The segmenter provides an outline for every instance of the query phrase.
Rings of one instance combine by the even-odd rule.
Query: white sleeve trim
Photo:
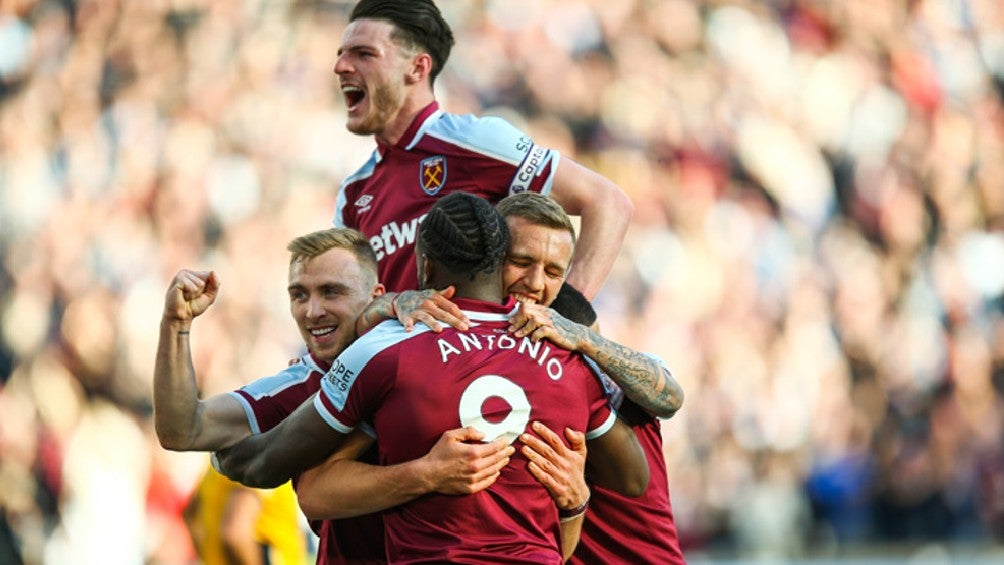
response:
[[[313,405],[319,414],[329,426],[338,432],[346,435],[350,433],[354,430],[354,427],[344,425],[332,413],[327,410],[319,394],[314,396]]]
[[[609,415],[605,422],[595,429],[587,432],[585,435],[585,440],[592,440],[604,435],[606,433],[614,426],[617,416],[615,412],[612,409]]]

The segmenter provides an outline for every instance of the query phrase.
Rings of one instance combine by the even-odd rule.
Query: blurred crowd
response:
[[[502,115],[536,138],[615,180],[633,199],[636,213],[620,258],[596,302],[605,335],[664,358],[687,392],[683,411],[664,424],[671,496],[685,554],[794,558],[889,544],[993,545],[1004,542],[1004,4],[986,0],[439,0],[458,41],[436,90],[447,111]],[[11,562],[16,549],[28,563],[186,563],[194,558],[179,515],[207,456],[165,452],[151,431],[151,379],[163,293],[180,267],[214,269],[223,281],[220,300],[192,331],[195,366],[206,394],[229,390],[282,367],[301,347],[284,292],[288,239],[330,225],[338,182],[366,158],[373,144],[344,130],[344,105],[331,69],[352,0],[0,0],[0,315],[0,562]]]

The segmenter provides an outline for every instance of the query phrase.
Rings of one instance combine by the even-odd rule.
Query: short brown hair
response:
[[[573,246],[576,240],[575,230],[570,218],[561,206],[550,197],[537,193],[528,191],[507,196],[496,205],[497,210],[507,220],[511,217],[523,218],[532,224],[559,230],[566,230],[571,234]]]

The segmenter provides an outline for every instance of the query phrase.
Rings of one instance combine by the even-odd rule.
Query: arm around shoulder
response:
[[[306,401],[276,427],[264,433],[251,436],[228,448],[214,453],[214,467],[230,479],[255,488],[274,488],[289,480],[292,476],[318,464],[343,443],[346,435],[334,429],[324,420],[311,401]]]

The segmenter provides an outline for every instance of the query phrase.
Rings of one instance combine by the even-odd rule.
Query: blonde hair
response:
[[[332,249],[344,249],[352,253],[356,258],[364,275],[370,279],[367,283],[374,285],[378,283],[377,266],[377,259],[374,251],[367,238],[357,230],[349,228],[331,228],[317,231],[295,238],[288,243],[287,249],[290,253],[290,265],[316,257]]]

